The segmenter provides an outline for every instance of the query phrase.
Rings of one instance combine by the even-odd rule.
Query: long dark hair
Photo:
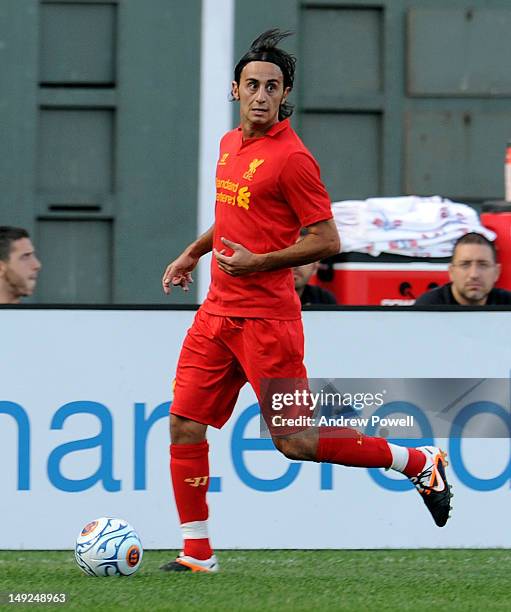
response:
[[[253,61],[263,61],[272,63],[278,66],[282,71],[284,82],[284,89],[288,88],[293,89],[296,62],[296,58],[292,55],[281,49],[277,46],[280,41],[293,33],[289,31],[281,31],[278,29],[272,29],[264,32],[252,42],[249,50],[237,63],[234,70],[234,79],[239,86],[241,73],[245,65]],[[282,120],[292,115],[294,107],[286,101],[279,107],[279,120]]]

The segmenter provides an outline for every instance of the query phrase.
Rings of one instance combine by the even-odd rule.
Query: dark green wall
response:
[[[239,57],[252,39],[264,29],[275,26],[295,31],[297,36],[289,40],[288,49],[298,53],[298,77],[295,93],[298,111],[294,120],[295,127],[320,162],[324,179],[334,200],[409,193],[425,195],[437,194],[476,204],[484,200],[503,197],[503,156],[506,142],[511,136],[511,72],[508,67],[511,54],[511,5],[508,0],[453,0],[445,1],[397,0],[366,1],[320,0],[250,3],[238,0],[236,4],[236,53]]]
[[[34,302],[138,303],[168,302],[161,292],[160,280],[165,264],[196,236],[200,57],[200,0],[149,0],[103,0],[1,0],[0,11],[0,81],[1,93],[0,184],[0,222],[27,226],[33,234],[43,266]],[[194,301],[194,295],[175,292],[174,301]]]
[[[201,0],[0,0],[0,223],[23,225],[31,231],[44,265],[34,302],[169,303],[159,287],[163,268],[197,234],[201,17]],[[285,45],[299,59],[293,102],[297,105],[293,123],[320,163],[333,200],[408,193],[438,194],[475,204],[503,196],[503,151],[511,132],[511,5],[509,0],[334,0],[261,0],[257,2],[235,1],[235,62],[259,33],[272,26],[297,32]],[[173,292],[172,301],[196,301],[196,292]],[[237,108],[233,104],[233,123],[237,123]]]

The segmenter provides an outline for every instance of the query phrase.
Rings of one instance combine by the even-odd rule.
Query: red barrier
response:
[[[449,263],[423,263],[415,261],[411,263],[334,263],[330,281],[319,280],[315,278],[311,282],[319,285],[331,291],[336,297],[339,304],[346,305],[411,305],[417,297],[436,286],[444,284],[449,281],[447,269]]]
[[[489,202],[483,205],[483,211],[480,217],[483,225],[497,234],[495,243],[497,250],[499,260],[501,264],[501,274],[496,286],[511,290],[511,202],[497,201],[495,202]]]

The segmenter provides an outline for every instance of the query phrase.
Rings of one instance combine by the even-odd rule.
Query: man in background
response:
[[[37,257],[28,233],[25,229],[7,226],[0,226],[0,304],[19,304],[22,297],[31,296],[35,288],[38,274],[41,268],[41,264]]]
[[[470,232],[459,238],[455,244],[449,269],[450,282],[425,293],[416,300],[415,305],[456,305],[475,306],[511,304],[511,292],[494,286],[500,274],[500,265],[497,261],[495,245],[481,234]]]
[[[335,296],[329,291],[321,287],[309,284],[309,280],[317,271],[319,267],[319,262],[315,262],[299,266],[293,267],[293,273],[295,289],[300,299],[302,307],[306,305],[321,304],[337,304]]]

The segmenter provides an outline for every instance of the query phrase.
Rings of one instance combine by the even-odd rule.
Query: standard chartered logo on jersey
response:
[[[239,183],[231,181],[230,179],[216,179],[216,185],[217,189],[216,200],[217,202],[229,204],[232,206],[238,205],[237,206],[246,210],[249,210],[251,194],[247,186],[239,187]]]
[[[247,211],[249,208],[250,198],[251,194],[248,190],[248,187],[244,186],[238,190],[237,203],[238,206],[246,209]]]
[[[216,187],[217,191],[216,198],[217,202],[228,204],[249,210],[251,194],[247,185],[240,187],[240,184],[230,179],[224,179],[216,178]],[[258,168],[264,163],[264,159],[255,159],[250,162],[248,169],[242,176],[248,181],[252,180]],[[226,165],[226,155],[225,153],[218,165]]]

